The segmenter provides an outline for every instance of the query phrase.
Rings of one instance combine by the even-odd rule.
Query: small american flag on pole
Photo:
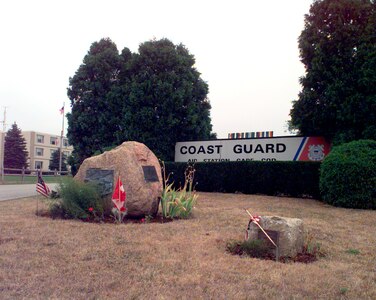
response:
[[[43,180],[41,176],[41,172],[39,170],[38,172],[38,179],[36,187],[36,191],[44,196],[48,198],[50,193],[50,190]]]

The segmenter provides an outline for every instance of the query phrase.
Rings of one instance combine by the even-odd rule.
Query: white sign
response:
[[[260,138],[252,139],[236,139],[186,142],[177,142],[175,148],[175,162],[212,162],[235,161],[322,161],[330,150],[330,144],[326,142],[324,138],[320,137],[298,137],[292,136],[290,137]]]

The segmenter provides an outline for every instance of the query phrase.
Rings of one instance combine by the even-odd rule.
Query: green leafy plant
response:
[[[66,178],[59,184],[58,192],[61,198],[59,199],[52,199],[49,208],[49,213],[55,217],[73,218],[85,220],[92,219],[98,220],[103,218],[103,207],[102,200],[96,186],[92,184],[84,183],[78,181],[70,178]]]
[[[349,291],[349,289],[345,287],[341,287],[340,289],[340,293],[344,295],[345,294]]]
[[[354,249],[350,248],[351,249],[347,249],[346,252],[347,253],[352,255],[356,255],[360,254],[360,251],[358,249]]]
[[[163,184],[163,190],[161,200],[162,214],[163,218],[188,218],[191,214],[194,206],[197,201],[198,195],[195,193],[193,183],[195,170],[193,166],[188,166],[185,171],[185,176],[184,185],[178,189],[173,188],[174,182],[168,184],[171,173],[166,177],[165,167],[164,162],[162,162]]]
[[[329,204],[336,206],[351,208],[376,209],[376,141],[372,140],[358,140],[335,147],[332,150],[322,163],[320,170],[320,188],[323,200]]]

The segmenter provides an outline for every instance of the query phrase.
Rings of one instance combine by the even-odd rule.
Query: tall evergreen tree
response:
[[[291,111],[291,125],[305,135],[322,135],[337,142],[346,142],[354,139],[367,138],[376,139],[376,5],[374,1],[366,0],[316,0],[311,6],[309,14],[305,16],[305,27],[300,36],[299,41],[300,55],[306,69],[306,74],[301,78],[302,90],[299,95],[299,99],[293,103],[293,107]]]
[[[28,166],[27,159],[28,161],[28,152],[26,148],[26,141],[22,135],[22,131],[18,127],[16,123],[14,123],[11,128],[7,132],[5,137],[4,152],[4,167],[9,168],[18,169],[27,168]]]
[[[53,170],[59,170],[60,160],[60,149],[58,149],[52,153],[51,158],[49,164],[49,170],[55,171]],[[63,152],[62,154],[62,158],[61,171],[67,171],[67,157]]]

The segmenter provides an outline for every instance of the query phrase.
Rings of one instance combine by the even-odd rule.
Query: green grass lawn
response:
[[[22,180],[22,175],[5,175],[4,178],[4,184],[32,184],[37,182],[37,177],[34,175],[25,175]],[[59,176],[43,176],[43,180],[47,183],[59,183],[61,177]],[[63,176],[64,178],[67,176]]]

